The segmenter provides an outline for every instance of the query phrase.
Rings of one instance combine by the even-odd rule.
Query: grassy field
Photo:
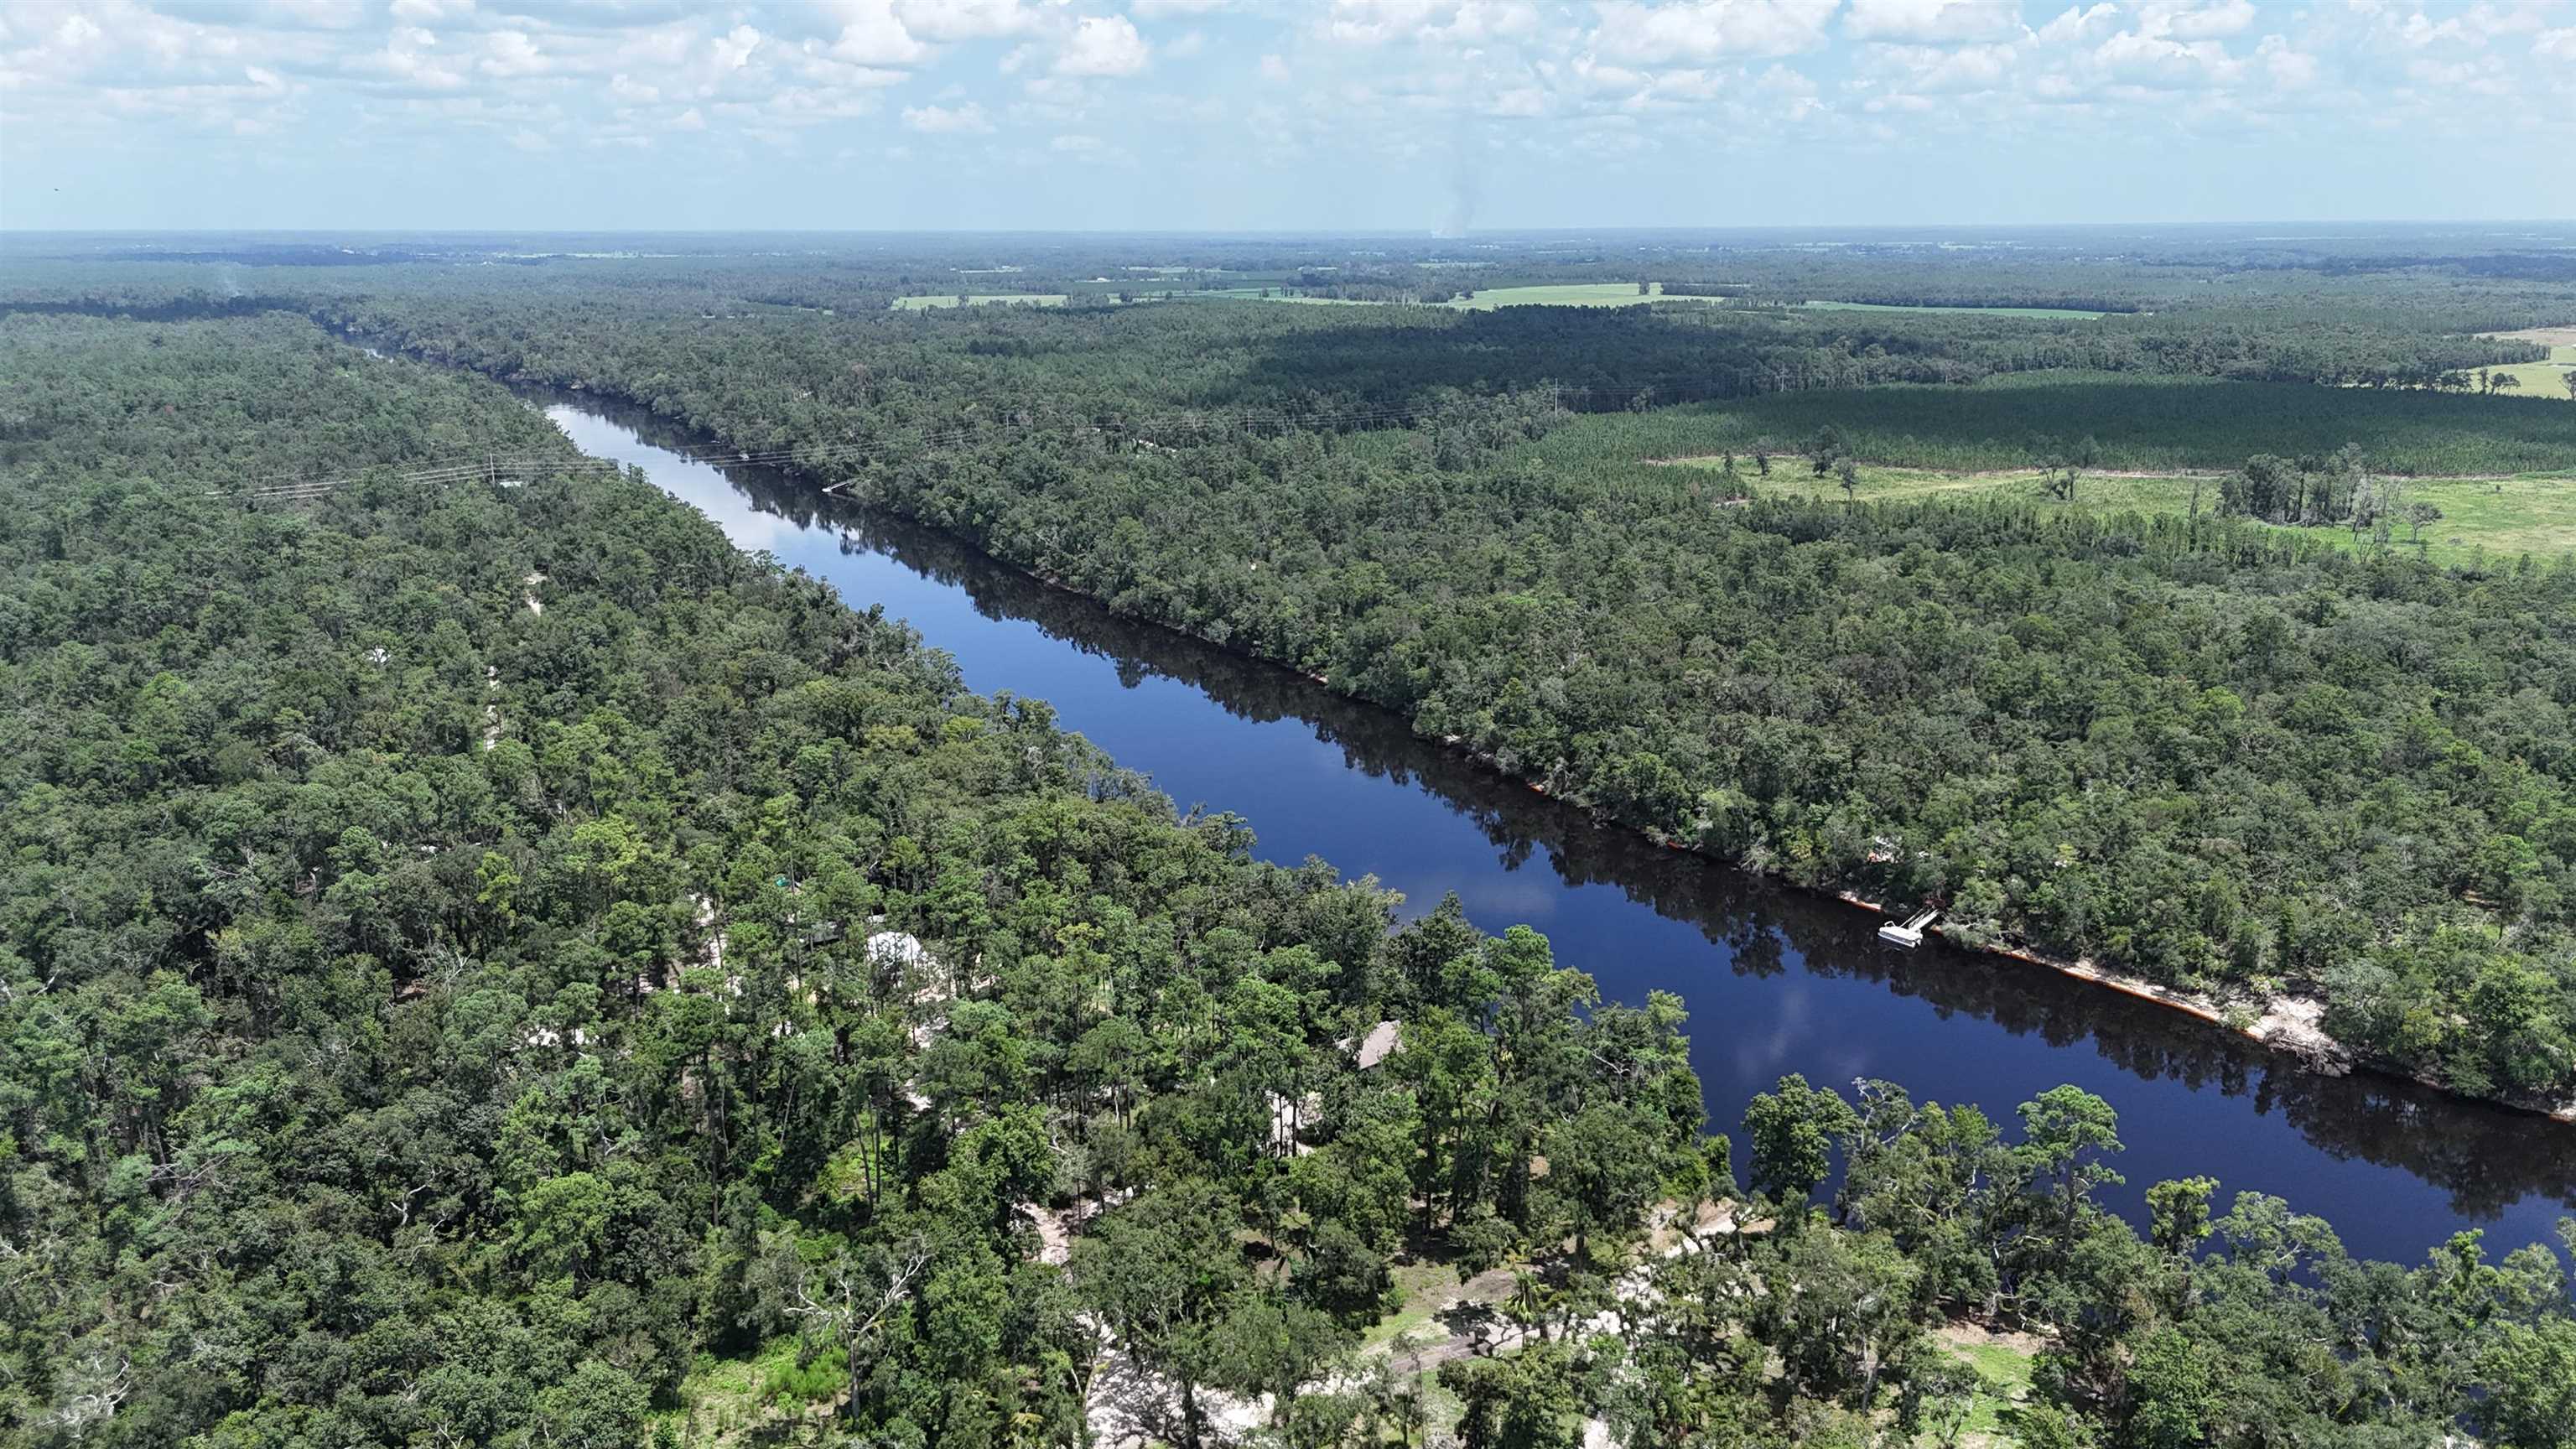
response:
[[[2000,1446],[2014,1442],[2003,1431],[2002,1415],[2009,1406],[2027,1399],[2032,1384],[2032,1355],[2025,1350],[1965,1326],[1941,1334],[1951,1351],[1976,1371],[1979,1388],[1957,1440],[1962,1446]],[[1928,1434],[1922,1442],[1937,1442]]]
[[[2419,547],[2436,562],[2464,561],[2481,550],[2492,559],[2528,553],[2544,558],[2576,551],[2576,471],[2558,473],[2415,481],[2408,496],[2435,504],[2443,515],[2426,526],[2419,544],[2402,524],[2393,537],[2400,547]],[[2044,492],[2039,469],[1960,472],[1878,465],[1860,467],[1855,499],[1870,502],[1945,498],[1963,501],[1992,498],[2095,513],[2189,513],[2196,497],[2203,513],[2216,511],[2219,479],[2213,475],[2086,474],[2071,505]],[[1803,458],[1775,457],[1770,478],[1756,477],[1751,459],[1739,456],[1738,470],[1756,491],[1838,501],[1846,497],[1837,478],[1816,476]],[[2303,532],[2349,546],[2354,542],[2346,529],[2322,528]],[[1722,460],[1696,458],[1678,461],[1677,466],[1715,470]]]
[[[744,1444],[794,1442],[825,1427],[840,1386],[839,1369],[827,1353],[820,1362],[820,1372],[797,1368],[798,1347],[793,1334],[771,1340],[752,1358],[718,1358],[702,1354],[678,1388],[679,1407],[655,1413],[650,1420],[657,1434],[666,1432],[673,1442],[715,1449]]]
[[[2321,454],[2352,441],[2383,471],[2419,476],[2496,477],[2576,468],[2576,405],[2561,397],[2489,397],[2081,372],[2003,374],[1973,386],[1904,385],[1786,393],[1625,414],[1588,415],[1533,446],[1539,459],[1572,463],[1749,452],[1757,446],[1791,452],[1831,424],[1851,452],[1871,461],[1956,472],[2032,467],[2092,439],[2100,469],[2151,472],[2236,469],[2252,454]]]
[[[2576,374],[2576,345],[2553,345],[2549,360],[2492,368],[2488,371],[2510,375],[2516,379],[2519,392],[2524,395],[2568,401],[2567,378]]]
[[[1864,311],[1966,313],[1993,316],[2058,319],[2098,319],[2108,314],[2097,311],[2051,308],[1880,304],[1810,300],[1803,304],[1810,309]]]
[[[963,301],[965,305],[1007,305],[1062,306],[1069,300],[1066,294],[964,294]],[[952,294],[898,297],[893,300],[892,307],[896,310],[921,310],[960,306],[960,294]]]
[[[2568,398],[2568,378],[2576,375],[2576,326],[2532,328],[2484,335],[2498,338],[2543,344],[2551,349],[2545,361],[2489,369],[2514,376],[2521,394],[2564,400]]]
[[[1733,299],[1713,296],[1666,296],[1661,282],[1648,283],[1649,291],[1641,295],[1635,282],[1619,283],[1530,285],[1481,289],[1472,297],[1433,304],[1454,310],[1490,310],[1501,307],[1537,305],[1595,307],[1629,306],[1654,300],[1728,306]],[[2054,308],[1917,306],[1808,300],[1805,307],[1822,310],[1974,313],[1995,316],[2055,319],[2095,319],[2105,313]],[[1335,305],[1387,305],[1382,303],[1296,295],[1277,289],[1266,298],[1259,287],[1249,287],[1179,294],[1186,297],[1217,297]]]
[[[1470,299],[1460,299],[1441,304],[1454,310],[1490,310],[1505,306],[1540,305],[1600,307],[1629,306],[1652,300],[1663,300],[1662,283],[1648,283],[1649,293],[1640,294],[1634,282],[1623,284],[1570,284],[1506,287],[1480,290]],[[1701,297],[1673,298],[1668,300],[1711,303],[1722,299]]]
[[[1726,301],[1715,297],[1665,297],[1661,283],[1649,283],[1650,292],[1640,295],[1635,282],[1622,283],[1537,285],[1481,289],[1472,297],[1431,304],[1453,310],[1492,310],[1500,307],[1539,305],[1594,307],[1628,306],[1658,300],[1712,304]],[[1244,299],[1320,305],[1380,306],[1389,304],[1372,301],[1291,295],[1283,288],[1275,288],[1267,298],[1259,286],[1175,294],[1179,299],[1202,298]]]

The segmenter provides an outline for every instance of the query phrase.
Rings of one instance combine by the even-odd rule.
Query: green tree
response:
[[[1855,1128],[1858,1121],[1849,1104],[1830,1088],[1811,1088],[1800,1073],[1782,1077],[1772,1092],[1756,1095],[1745,1112],[1744,1127],[1751,1154],[1750,1189],[1783,1207],[1785,1221],[1802,1216],[1805,1203],[1831,1170],[1834,1138]]]

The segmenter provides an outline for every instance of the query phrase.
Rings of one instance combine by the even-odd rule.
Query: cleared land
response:
[[[1889,304],[1810,300],[1803,304],[1809,309],[1864,311],[1953,313],[2056,319],[2098,319],[2108,314],[2098,311],[2037,307]]]
[[[2409,498],[2432,503],[2443,515],[2425,526],[2418,544],[2412,530],[2400,524],[2393,537],[2397,547],[2419,547],[2437,562],[2463,561],[2482,551],[2491,558],[2576,552],[2576,471],[2494,477],[2416,480],[2409,485]],[[2210,474],[2085,473],[2070,505],[2045,492],[2037,469],[1961,472],[1873,464],[1860,467],[1853,499],[1869,503],[1937,498],[1967,501],[1994,499],[2101,514],[2190,512],[2195,503],[2206,514],[2217,510],[2219,476]],[[1816,477],[1805,458],[1775,455],[1769,478],[1758,477],[1750,456],[1738,456],[1738,472],[1755,491],[1836,500],[1846,497],[1836,477]],[[2298,530],[2300,534],[2352,545],[2351,533],[2337,526]],[[1674,459],[1677,466],[1714,470],[1724,467],[1721,458]]]
[[[963,305],[1007,305],[1062,306],[1068,301],[1068,294],[963,294]],[[951,294],[896,297],[891,304],[894,310],[921,310],[960,306],[961,294]]]
[[[1481,289],[1471,297],[1440,304],[1456,310],[1489,310],[1506,306],[1539,305],[1602,307],[1629,306],[1652,300],[1664,300],[1712,303],[1723,299],[1704,297],[1679,297],[1665,299],[1661,283],[1650,283],[1648,292],[1640,294],[1637,284],[1562,284]]]
[[[2553,345],[2549,360],[2488,369],[2492,372],[2512,376],[2518,385],[2516,390],[2528,395],[2563,400],[2567,399],[2567,378],[2576,372],[2576,345]]]
[[[2384,471],[2418,476],[2496,477],[2576,468],[2576,406],[2563,397],[2490,397],[2069,371],[2007,374],[1970,386],[1911,384],[1782,393],[1626,414],[1587,415],[1534,446],[1538,458],[1571,462],[1699,456],[1729,451],[1795,451],[1830,425],[1857,458],[1957,473],[2033,467],[2092,442],[2097,467],[2155,473],[2236,469],[2252,454],[2315,455],[2354,442]]]
[[[1936,1332],[1945,1345],[1976,1372],[1977,1386],[1964,1418],[1957,1428],[1957,1443],[1964,1449],[1996,1449],[2016,1443],[2004,1428],[2003,1413],[2030,1398],[2037,1341],[2025,1335],[1999,1335],[1967,1323],[1957,1323]],[[1940,1435],[1926,1434],[1917,1443],[1941,1444]]]
[[[1480,289],[1471,297],[1430,304],[1456,310],[1485,310],[1513,306],[1617,307],[1655,300],[1713,305],[1736,305],[1734,297],[1691,295],[1667,296],[1660,282],[1647,284],[1650,290],[1641,294],[1635,282],[1620,283],[1531,285]],[[2095,311],[2034,307],[1925,306],[1810,300],[1802,305],[1817,310],[1960,313],[2041,319],[2096,319],[2107,314]],[[1389,305],[1371,300],[1294,295],[1279,287],[1266,296],[1258,286],[1171,294],[1179,298],[1225,298],[1336,305]]]
[[[1472,297],[1431,304],[1453,310],[1489,310],[1510,306],[1560,306],[1605,307],[1628,306],[1656,300],[1722,305],[1727,299],[1719,297],[1691,296],[1665,297],[1661,283],[1649,283],[1650,291],[1640,294],[1636,282],[1589,284],[1555,284],[1479,289]],[[1178,298],[1230,298],[1313,304],[1374,306],[1391,304],[1371,300],[1292,295],[1283,288],[1275,288],[1265,297],[1261,287],[1248,287],[1174,294]]]
[[[2531,342],[2548,346],[2551,350],[2547,360],[2490,369],[2514,377],[2518,385],[2516,390],[2526,395],[2563,399],[2568,398],[2568,379],[2576,374],[2576,325],[2530,328],[2484,335],[2501,339]]]
[[[2576,347],[2576,325],[2539,327],[2485,334],[2492,337],[2546,344],[2558,348]]]

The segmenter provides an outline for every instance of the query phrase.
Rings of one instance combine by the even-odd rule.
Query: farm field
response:
[[[996,305],[1063,306],[1068,300],[1068,294],[963,294],[963,305]],[[894,310],[923,310],[961,306],[961,297],[957,294],[896,297],[891,305]]]
[[[2576,325],[2565,326],[2538,327],[2488,334],[2497,338],[2533,342],[2550,346],[2549,358],[2539,362],[2517,364],[2489,369],[2514,377],[2517,391],[2525,395],[2564,399],[2568,397],[2568,379],[2576,374]]]
[[[1640,295],[1634,282],[1616,283],[1546,284],[1481,289],[1472,297],[1431,304],[1453,310],[1479,311],[1514,306],[1619,307],[1646,301],[1690,302],[1711,305],[1732,305],[1736,299],[1723,296],[1667,295],[1661,282],[1647,283],[1651,291]],[[1926,306],[1810,300],[1801,304],[1808,309],[1908,313],[1956,313],[2057,320],[2089,320],[2108,315],[2098,311],[2037,307]],[[1248,287],[1171,295],[1182,298],[1217,297],[1334,305],[1389,305],[1365,300],[1292,295],[1280,289],[1265,297],[1261,289]]]
[[[1564,284],[1493,288],[1477,291],[1472,297],[1439,304],[1455,310],[1491,310],[1500,307],[1534,305],[1601,307],[1628,306],[1651,300],[1663,300],[1714,303],[1723,299],[1702,297],[1665,297],[1661,283],[1648,283],[1649,293],[1640,295],[1635,284]]]
[[[1809,300],[1803,304],[1807,309],[1826,310],[1919,313],[1960,313],[1981,315],[2054,319],[2098,319],[2109,314],[2099,311],[2042,307],[1915,305]]]
[[[2412,483],[2409,496],[2440,508],[2441,517],[2424,528],[2420,547],[2436,562],[2465,561],[2482,550],[2490,558],[2530,553],[2541,558],[2576,551],[2576,470],[2480,478],[2426,479]],[[2044,493],[2040,469],[1960,472],[1873,464],[1860,466],[1853,498],[1865,502],[1994,500],[2102,514],[2135,513],[2188,514],[2196,500],[2204,513],[2216,510],[2219,478],[2216,474],[2089,473],[2081,477],[2073,503],[2061,503]],[[1769,478],[1756,477],[1750,456],[1738,456],[1738,470],[1757,491],[1838,502],[1845,496],[1836,477],[1816,477],[1803,457],[1774,456]],[[2346,529],[2321,527],[2296,532],[2347,544],[2353,540]],[[1715,470],[1723,467],[1723,459],[1675,459],[1677,466]],[[2408,530],[2401,525],[2395,536],[2400,546],[2414,546]]]
[[[2515,378],[2518,385],[2516,390],[2526,395],[2561,400],[2567,398],[2567,378],[2576,372],[2576,345],[2553,345],[2549,359],[2540,362],[2517,364],[2489,369]]]
[[[1562,463],[1794,450],[1830,425],[1842,435],[1851,454],[1875,462],[1956,472],[2033,467],[2092,442],[2095,467],[2126,471],[2233,470],[2257,452],[2294,456],[2356,443],[2382,471],[2418,476],[2493,477],[2576,468],[2576,404],[2538,396],[2487,397],[2059,370],[1999,375],[1972,386],[1912,384],[1771,394],[1629,414],[1588,415],[1531,446],[1536,457]]]
[[[1472,297],[1427,304],[1457,311],[1485,311],[1514,306],[1619,307],[1657,300],[1717,304],[1727,300],[1719,297],[1685,296],[1666,297],[1661,283],[1649,283],[1650,292],[1640,295],[1635,282],[1612,283],[1550,284],[1481,289]],[[1248,287],[1170,294],[1175,300],[1210,299],[1258,300],[1317,305],[1384,306],[1393,304],[1368,300],[1294,295],[1279,287],[1266,297],[1260,287]]]

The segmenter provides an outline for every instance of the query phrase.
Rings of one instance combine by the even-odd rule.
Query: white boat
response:
[[[1919,913],[1902,924],[1890,923],[1881,926],[1877,932],[1878,940],[1910,950],[1920,945],[1926,932],[1938,919],[1937,911],[1927,910]]]

